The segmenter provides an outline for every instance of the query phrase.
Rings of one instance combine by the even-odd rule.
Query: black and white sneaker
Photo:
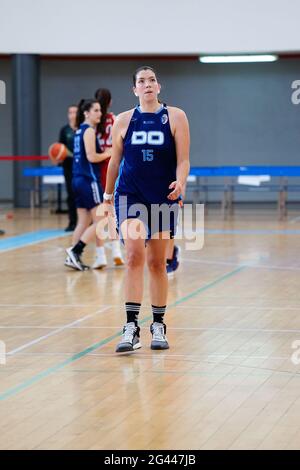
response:
[[[68,267],[73,268],[73,264],[69,256],[67,256],[65,260],[64,265]]]
[[[68,256],[66,260],[65,261],[65,265],[74,269],[76,269],[80,271],[84,271],[88,269],[89,269],[89,267],[83,263],[79,255],[73,251],[72,247],[70,247],[66,249],[66,252]]]
[[[136,326],[134,322],[129,322],[124,326],[123,331],[122,339],[121,340],[118,344],[116,348],[116,352],[120,353],[123,352],[128,352],[133,351],[139,348],[141,348],[140,337],[140,327]]]
[[[151,348],[153,350],[160,350],[169,349],[169,345],[167,339],[165,335],[166,333],[166,324],[162,323],[155,322],[151,324],[150,329],[152,335]]]

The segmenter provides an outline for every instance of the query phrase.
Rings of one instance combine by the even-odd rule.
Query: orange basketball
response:
[[[64,161],[67,156],[68,151],[65,145],[61,143],[56,142],[49,146],[48,153],[49,157],[54,164],[58,164]]]

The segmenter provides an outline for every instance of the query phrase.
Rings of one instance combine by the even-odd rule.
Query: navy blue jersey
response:
[[[99,181],[100,167],[100,163],[92,163],[87,159],[83,137],[86,130],[91,127],[87,124],[81,124],[78,130],[76,131],[74,139],[74,147],[73,158],[74,156],[73,165],[73,176],[84,176],[89,179],[95,181]],[[101,152],[99,144],[95,132],[96,154]]]
[[[135,195],[137,199],[144,203],[156,204],[171,203],[171,201],[166,198],[171,191],[169,188],[170,183],[176,180],[176,169],[177,163],[175,143],[174,138],[171,132],[168,110],[165,104],[156,113],[141,112],[140,107],[136,107],[133,114],[127,131],[124,139],[123,148],[123,158],[120,167],[119,176],[116,185],[116,191],[120,194],[128,194]]]

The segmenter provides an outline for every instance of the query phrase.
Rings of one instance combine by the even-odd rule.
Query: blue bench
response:
[[[237,191],[273,191],[278,193],[278,211],[280,220],[284,219],[287,215],[287,196],[289,191],[300,191],[300,184],[291,183],[290,178],[300,177],[300,166],[223,166],[221,167],[191,167],[190,172],[190,179],[193,177],[194,181],[187,185],[187,189],[193,189],[193,202],[200,202],[200,192],[204,192],[204,197],[201,202],[207,202],[207,197],[208,191],[220,191],[223,193],[222,200],[222,213],[224,218],[233,213],[233,207],[234,193]],[[249,181],[249,185],[238,183],[242,176],[249,179],[262,176],[270,177],[270,183],[254,186]],[[210,184],[209,178],[218,177],[223,179],[219,184]],[[271,181],[275,177],[279,180],[275,184]]]
[[[233,212],[234,193],[237,191],[249,191],[249,189],[255,191],[271,191],[278,192],[278,211],[280,220],[287,216],[287,208],[286,204],[288,191],[300,191],[300,184],[290,183],[290,178],[300,177],[300,166],[233,166],[211,167],[196,167],[192,166],[190,170],[190,180],[193,179],[193,182],[189,182],[187,186],[187,190],[193,190],[193,202],[200,202],[200,193],[204,192],[204,197],[201,202],[207,202],[207,191],[220,191],[223,193],[221,206],[224,219]],[[30,176],[35,178],[35,184],[33,192],[33,204],[40,201],[39,195],[41,190],[41,182],[40,178],[47,177],[63,176],[63,171],[62,167],[41,167],[37,168],[26,168],[22,171],[24,176]],[[248,187],[244,185],[238,184],[238,178],[247,176],[254,177],[258,177],[262,175],[272,178],[279,178],[279,182],[274,184],[271,179],[270,184],[254,187],[250,183]],[[211,184],[208,179],[214,177],[222,178],[221,184]]]
[[[61,185],[64,184],[63,168],[54,166],[48,167],[26,168],[23,169],[23,176],[28,177],[34,177],[34,186],[30,192],[30,206],[32,210],[37,206],[41,206],[41,193],[43,189],[43,185],[46,184],[55,185],[57,188],[57,195],[58,211],[61,211]],[[53,199],[49,198],[51,200]]]
[[[23,171],[23,176],[39,177],[46,176],[58,176],[63,175],[63,168],[61,167],[52,166],[50,167],[46,167],[28,168],[24,168]]]

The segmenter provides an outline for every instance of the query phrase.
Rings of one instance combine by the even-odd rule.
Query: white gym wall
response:
[[[126,0],[50,0],[16,0],[12,1],[1,2],[0,13],[1,22],[0,33],[0,53],[82,54],[180,54],[258,52],[291,52],[300,50],[299,20],[300,14],[300,0],[294,0]]]

